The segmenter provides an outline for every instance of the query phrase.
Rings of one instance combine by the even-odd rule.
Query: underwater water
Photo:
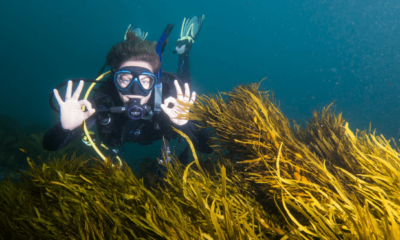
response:
[[[104,64],[106,55],[114,44],[123,40],[123,35],[129,23],[150,33],[147,39],[156,41],[168,23],[176,24],[171,34],[168,47],[174,48],[183,18],[205,13],[206,18],[199,36],[191,51],[192,89],[201,94],[230,90],[235,86],[260,81],[263,77],[268,77],[262,84],[263,88],[273,90],[284,114],[300,123],[311,117],[311,113],[335,101],[336,108],[350,124],[351,129],[367,129],[371,122],[378,134],[383,134],[388,138],[400,139],[399,117],[400,95],[399,70],[400,63],[399,30],[400,18],[398,14],[400,2],[385,0],[302,0],[267,1],[263,0],[229,0],[210,1],[179,0],[169,1],[162,0],[144,1],[123,0],[107,1],[82,0],[56,1],[45,0],[31,1],[0,1],[0,15],[1,31],[0,46],[1,102],[0,113],[8,115],[24,126],[33,124],[47,129],[59,121],[59,115],[52,111],[48,103],[49,94],[56,85],[70,78],[93,78]],[[125,156],[139,159],[158,152],[159,145],[145,147],[134,145],[126,150]],[[164,55],[163,69],[176,72],[178,57],[167,48]]]

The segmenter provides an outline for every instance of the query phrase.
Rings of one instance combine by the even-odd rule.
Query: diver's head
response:
[[[156,43],[141,39],[132,32],[128,32],[126,35],[126,40],[114,45],[107,56],[107,65],[111,67],[114,73],[113,80],[121,98],[124,102],[128,102],[133,99],[135,100],[140,99],[140,104],[146,104],[151,95],[152,90],[157,82],[157,79],[155,75],[159,70],[161,66],[159,57],[156,51]]]
[[[150,97],[153,89],[157,81],[156,77],[153,73],[153,69],[151,65],[147,62],[130,60],[130,61],[123,62],[119,70],[114,73],[114,83],[118,90],[120,96],[123,102],[128,102],[133,99],[140,99],[140,104],[142,105],[146,104]]]

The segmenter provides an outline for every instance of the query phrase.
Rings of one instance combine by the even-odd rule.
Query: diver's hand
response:
[[[178,117],[178,115],[184,114],[188,114],[190,109],[186,107],[179,103],[176,98],[170,97],[166,99],[165,98],[164,104],[160,104],[163,111],[167,114],[172,122],[177,125],[181,126],[187,123],[189,118],[185,117],[187,118]],[[179,100],[184,103],[188,103],[193,104],[195,101],[196,97],[196,93],[192,91],[192,95],[190,98],[190,91],[189,87],[187,83],[186,82],[184,86],[185,88],[185,95],[182,94],[182,91],[179,85],[177,80],[175,80],[174,83],[176,88],[177,96],[178,100]],[[168,108],[168,103],[172,103],[174,105],[172,108]]]
[[[84,81],[81,80],[77,88],[71,97],[73,81],[68,81],[67,89],[66,93],[65,102],[61,99],[57,89],[54,89],[54,94],[60,107],[60,114],[61,122],[63,129],[68,130],[72,130],[79,126],[89,117],[95,112],[90,102],[86,100],[78,100],[84,85]],[[86,106],[87,112],[82,111],[82,105]]]

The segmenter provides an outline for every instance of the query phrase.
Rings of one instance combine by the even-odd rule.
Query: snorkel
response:
[[[159,57],[160,61],[160,64],[162,61],[162,56],[164,49],[168,42],[168,37],[174,26],[173,24],[168,24],[166,28],[160,38],[158,42],[156,47],[156,51]],[[159,71],[157,74],[158,79],[161,78],[162,74],[162,70],[161,67]]]
[[[162,62],[162,55],[165,47],[168,42],[168,37],[174,26],[173,24],[168,24],[166,28],[160,38],[158,42],[156,47],[156,51],[159,57],[160,63]],[[161,81],[157,82],[154,91],[155,89],[155,99],[154,110],[157,115],[161,112],[161,106],[162,98],[161,100],[162,92],[162,86]],[[156,76],[158,80],[160,80],[162,76],[162,68],[160,68],[160,69]]]
[[[156,76],[158,81],[155,86],[154,91],[155,98],[154,101],[154,115],[155,121],[154,129],[156,130],[160,130],[160,127],[157,120],[158,119],[160,118],[162,99],[162,85],[161,81],[162,73],[162,68],[160,68],[160,69]],[[168,42],[168,37],[174,26],[173,24],[168,24],[166,28],[160,38],[158,42],[156,47],[156,51],[159,57],[160,63],[162,62],[162,57],[163,51],[165,47]]]

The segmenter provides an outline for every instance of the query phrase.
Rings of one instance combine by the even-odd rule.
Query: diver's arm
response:
[[[176,51],[179,55],[179,60],[178,65],[177,76],[184,82],[190,85],[191,81],[190,74],[190,62],[189,53],[191,49],[193,44],[197,38],[203,23],[206,16],[202,15],[200,16],[195,16],[191,18],[185,18],[183,21],[181,30],[180,37],[177,41],[176,46]]]
[[[73,130],[64,130],[62,127],[61,122],[57,124],[44,135],[43,142],[43,148],[48,151],[57,151],[63,148],[83,134],[83,129],[80,127],[78,127]],[[86,120],[87,128],[89,129],[93,126],[94,126],[96,122],[96,118],[95,117],[91,117]]]
[[[206,154],[209,154],[214,150],[208,145],[209,135],[206,129],[198,127],[195,122],[189,121],[187,123],[181,126],[174,124],[172,125],[187,135],[192,142],[196,150]]]

